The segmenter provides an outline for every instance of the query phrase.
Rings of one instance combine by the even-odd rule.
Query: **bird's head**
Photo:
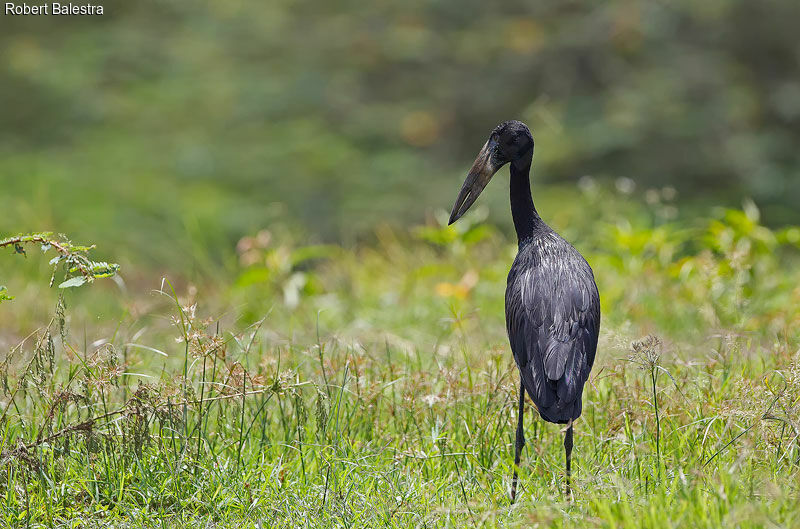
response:
[[[507,163],[518,164],[529,164],[533,154],[534,142],[530,131],[524,123],[514,120],[503,122],[494,129],[489,138],[479,153],[463,184],[453,207],[449,221],[451,225],[466,213],[496,172]]]

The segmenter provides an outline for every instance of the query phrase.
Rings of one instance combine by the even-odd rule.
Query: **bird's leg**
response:
[[[566,493],[568,500],[572,501],[571,481],[570,483],[571,473],[571,456],[573,445],[573,427],[572,420],[570,420],[566,429],[564,444],[566,459]]]
[[[511,503],[515,502],[518,479],[518,467],[519,467],[521,451],[525,444],[523,425],[525,391],[524,386],[521,382],[520,387],[520,393],[518,409],[518,422],[515,441],[515,450],[514,467],[511,492]]]

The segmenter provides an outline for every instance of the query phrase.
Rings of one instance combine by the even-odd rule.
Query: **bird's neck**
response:
[[[531,159],[512,161],[510,168],[510,200],[513,220],[518,238],[518,243],[521,245],[532,237],[535,231],[543,222],[536,209],[533,202],[530,187],[530,175]]]

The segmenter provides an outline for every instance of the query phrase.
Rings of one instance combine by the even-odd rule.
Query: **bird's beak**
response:
[[[490,139],[481,150],[477,157],[464,182],[453,207],[448,225],[451,225],[465,214],[491,179],[494,174],[499,170],[502,164],[497,164],[494,160],[494,154],[497,144]]]

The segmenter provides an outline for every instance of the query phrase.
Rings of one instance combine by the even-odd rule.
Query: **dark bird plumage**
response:
[[[566,424],[580,416],[582,408],[581,393],[594,361],[600,321],[599,298],[591,269],[583,257],[567,242],[542,222],[532,237],[520,243],[519,251],[509,274],[506,292],[506,321],[509,340],[524,386],[543,419],[555,423]]]
[[[518,238],[518,252],[508,276],[505,305],[507,331],[512,351],[521,376],[519,411],[515,447],[515,470],[512,482],[512,502],[515,498],[520,451],[524,445],[523,418],[524,398],[526,391],[543,419],[550,422],[567,425],[565,439],[567,491],[570,495],[570,464],[574,421],[582,414],[582,392],[595,358],[600,324],[600,309],[599,296],[592,270],[580,253],[542,220],[534,206],[530,190],[529,175],[534,146],[533,138],[527,126],[518,121],[506,121],[495,128],[474,163],[454,204],[450,224],[459,219],[474,202],[494,174],[506,163],[510,163],[510,196],[512,215]]]

